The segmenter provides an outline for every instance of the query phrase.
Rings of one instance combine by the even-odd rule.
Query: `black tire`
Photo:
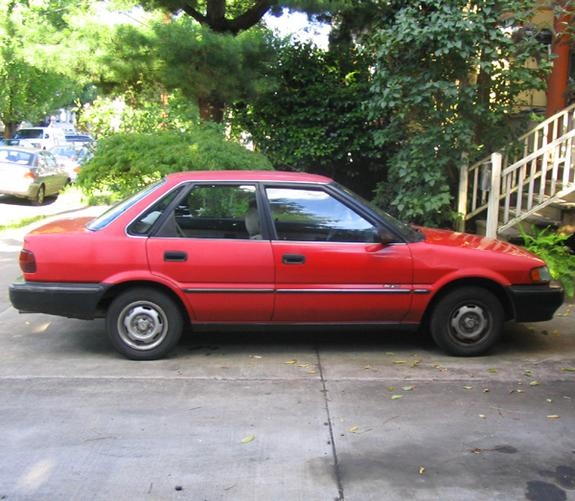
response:
[[[477,356],[485,354],[498,340],[503,329],[504,315],[502,305],[495,295],[483,288],[470,286],[456,289],[446,294],[436,305],[431,315],[430,330],[434,341],[445,351],[449,354],[457,356]]]
[[[36,206],[40,206],[44,204],[45,200],[45,186],[41,185],[38,190],[33,200],[32,199],[32,204]]]
[[[183,328],[183,321],[182,314],[174,301],[164,293],[151,288],[140,287],[131,289],[119,295],[112,303],[108,309],[106,317],[106,328],[111,341],[115,349],[128,358],[134,360],[154,360],[164,357],[175,347],[181,336]]]

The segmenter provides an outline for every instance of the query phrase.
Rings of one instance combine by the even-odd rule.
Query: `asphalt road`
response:
[[[7,286],[17,275],[18,234],[0,235],[0,435],[3,439],[0,460],[0,499],[19,500],[131,500],[135,499],[228,500],[493,500],[525,499],[543,501],[575,499],[575,306],[564,304],[555,320],[539,324],[507,326],[503,341],[491,356],[469,359],[447,357],[419,335],[374,332],[189,333],[171,358],[153,362],[130,362],[115,353],[107,339],[102,321],[86,322],[42,315],[19,315],[8,305]]]

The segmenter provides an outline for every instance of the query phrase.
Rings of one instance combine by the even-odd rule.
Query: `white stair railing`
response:
[[[461,218],[460,230],[464,230],[465,223],[482,212],[487,211],[487,236],[494,237],[500,232],[514,225],[535,212],[575,190],[575,175],[573,163],[573,143],[575,135],[575,103],[559,113],[546,120],[526,134],[520,137],[516,146],[508,154],[495,153],[470,166],[463,166],[460,173],[458,208]]]

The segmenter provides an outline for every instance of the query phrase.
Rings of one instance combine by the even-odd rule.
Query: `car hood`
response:
[[[89,231],[85,227],[88,222],[94,218],[91,217],[80,217],[82,218],[65,219],[54,221],[39,227],[30,232],[29,235],[49,234],[70,233],[84,233]]]
[[[426,244],[455,247],[494,252],[516,256],[532,258],[536,258],[533,254],[518,246],[502,241],[491,238],[447,230],[422,227],[416,227],[424,235]]]

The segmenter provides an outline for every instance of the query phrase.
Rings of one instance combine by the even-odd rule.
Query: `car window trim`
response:
[[[257,181],[215,181],[204,180],[200,181],[185,181],[178,184],[174,189],[183,185],[189,185],[187,189],[183,189],[181,194],[177,196],[153,225],[148,235],[134,235],[126,234],[134,238],[177,238],[207,240],[235,240],[233,239],[203,239],[199,237],[183,237],[179,236],[169,237],[160,235],[161,231],[169,216],[175,209],[180,202],[188,196],[195,187],[202,186],[253,186],[255,189],[256,198],[258,206],[258,211],[262,233],[262,239],[252,241],[259,242],[269,240],[266,226],[261,224],[263,223],[261,210],[262,202],[260,199],[259,187],[260,183]],[[150,204],[145,210],[141,211],[139,215],[126,227],[126,233],[128,227],[154,204]],[[162,196],[166,196],[174,190],[171,190]],[[248,239],[240,239],[242,240],[253,240]]]

